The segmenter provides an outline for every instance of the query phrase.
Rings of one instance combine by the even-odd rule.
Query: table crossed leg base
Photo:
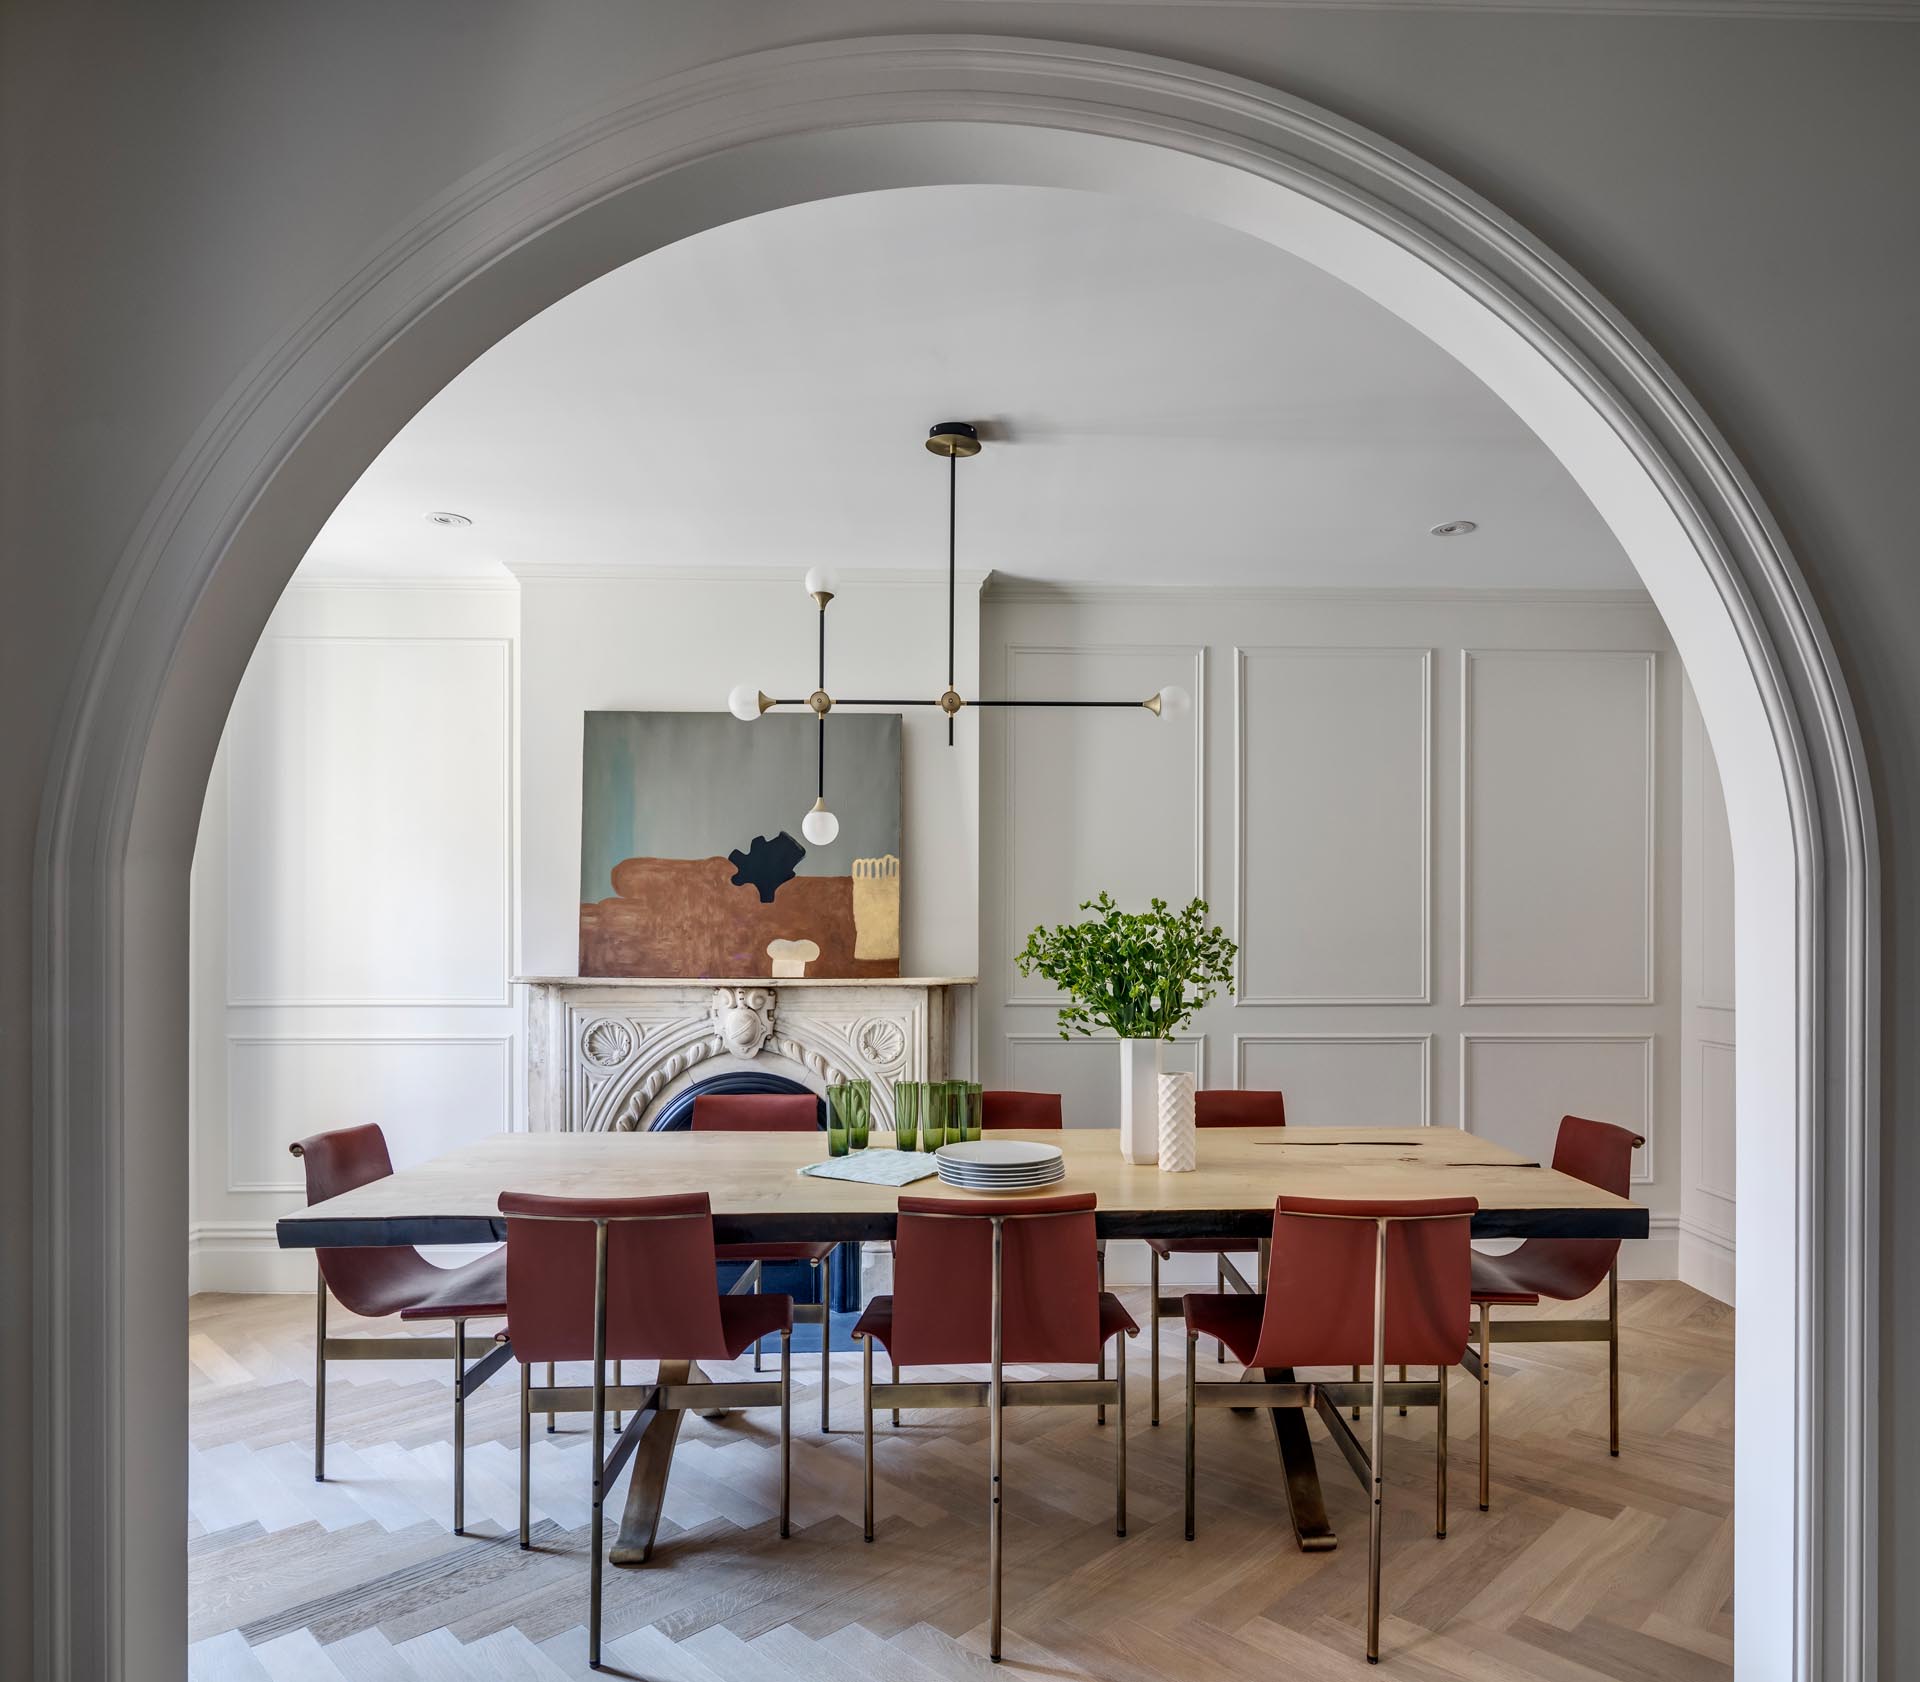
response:
[[[664,1504],[675,1442],[685,1410],[654,1405],[647,1408],[633,1456],[630,1484],[618,1534],[608,1558],[617,1567],[636,1567],[650,1561]],[[689,1361],[661,1361],[656,1382],[662,1387],[707,1382],[697,1363]]]
[[[1337,1547],[1337,1538],[1328,1518],[1304,1407],[1274,1407],[1267,1410],[1281,1464],[1288,1507],[1298,1546],[1305,1552],[1330,1551]],[[1292,1368],[1249,1369],[1243,1376],[1243,1382],[1296,1382]]]

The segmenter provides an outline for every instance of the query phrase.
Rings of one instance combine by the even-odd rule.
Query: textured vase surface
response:
[[[1191,1172],[1197,1167],[1197,1144],[1195,1110],[1195,1083],[1192,1073],[1175,1072],[1160,1074],[1158,1102],[1158,1164],[1162,1172]]]
[[[1122,1063],[1120,1139],[1122,1156],[1127,1163],[1151,1165],[1156,1161],[1159,1141],[1158,1086],[1163,1042],[1157,1039],[1132,1038],[1119,1040]]]

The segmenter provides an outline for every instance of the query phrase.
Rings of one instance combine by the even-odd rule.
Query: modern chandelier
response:
[[[977,455],[982,445],[975,425],[949,420],[932,426],[925,446],[929,452],[946,459],[949,465],[947,686],[937,697],[881,698],[832,696],[826,686],[826,609],[835,596],[834,580],[824,568],[808,569],[802,585],[819,610],[817,688],[805,698],[773,698],[753,684],[740,684],[731,691],[727,703],[734,716],[749,723],[778,706],[806,706],[817,716],[817,799],[801,823],[804,839],[817,846],[829,846],[837,836],[840,824],[825,802],[826,724],[834,706],[896,707],[933,706],[947,714],[948,743],[953,745],[955,716],[965,707],[1139,708],[1159,717],[1179,715],[1191,705],[1191,695],[1183,688],[1170,684],[1143,700],[1074,700],[964,699],[955,686],[957,468],[959,460]]]

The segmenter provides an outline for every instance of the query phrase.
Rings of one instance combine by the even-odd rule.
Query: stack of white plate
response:
[[[936,1165],[943,1184],[984,1193],[1019,1191],[1056,1184],[1065,1178],[1064,1156],[1059,1146],[1021,1141],[986,1139],[942,1146],[935,1153]]]

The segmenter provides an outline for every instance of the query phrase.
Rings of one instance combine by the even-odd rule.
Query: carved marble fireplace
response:
[[[638,1130],[675,1093],[715,1074],[746,1069],[784,1075],[819,1093],[841,1078],[872,1079],[876,1125],[892,1125],[891,1084],[896,1079],[941,1079],[957,1073],[956,1045],[971,1042],[972,978],[712,981],[539,977],[518,979],[527,992],[527,1127],[536,1130]]]

